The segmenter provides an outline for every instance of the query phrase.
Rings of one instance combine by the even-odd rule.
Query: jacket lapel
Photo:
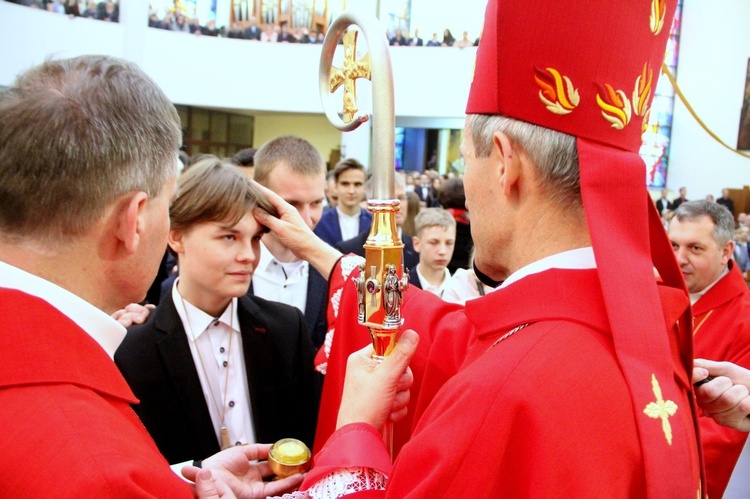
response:
[[[156,343],[168,378],[172,380],[178,400],[182,402],[185,409],[184,413],[191,427],[201,429],[198,433],[199,444],[206,452],[207,456],[217,451],[219,447],[212,421],[199,379],[186,334],[172,298],[172,294],[168,293],[157,310],[158,314],[155,318],[155,329],[163,335]]]

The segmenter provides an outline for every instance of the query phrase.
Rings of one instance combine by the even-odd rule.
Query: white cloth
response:
[[[6,263],[0,260],[0,287],[17,290],[41,298],[69,318],[94,339],[105,351],[111,359],[127,333],[126,329],[104,312],[71,292],[51,282]]]
[[[352,216],[345,214],[336,206],[336,210],[342,235],[342,241],[345,241],[354,237],[360,233],[360,229],[359,225],[360,221],[360,211],[358,210],[356,214]]]
[[[253,295],[272,301],[284,303],[295,307],[304,313],[306,308],[309,271],[309,264],[304,260],[288,263],[278,262],[261,241],[260,248],[260,259],[253,275]]]
[[[694,293],[690,293],[691,306],[693,305],[704,295],[713,287],[724,277],[729,273],[729,268],[725,267],[719,277],[713,282],[702,290],[698,292]]]
[[[460,268],[456,271],[445,284],[442,299],[448,302],[462,304],[469,300],[477,298],[481,296],[479,289],[480,286],[486,294],[494,290],[494,289],[479,282],[474,273],[466,269]]]
[[[186,333],[192,356],[215,431],[217,441],[221,444],[220,433],[223,413],[225,424],[229,432],[230,442],[233,445],[256,443],[255,439],[244,357],[237,310],[237,297],[227,307],[219,318],[212,317],[181,298],[177,287],[179,277],[173,286],[172,297]]]
[[[553,268],[566,269],[587,269],[596,268],[596,261],[592,247],[577,248],[579,249],[570,250],[549,256],[531,263],[511,274],[502,284],[499,288],[503,288],[527,276]]]
[[[416,265],[416,270],[421,284],[424,291],[428,291],[442,298],[442,296],[445,290],[447,284],[450,280],[451,276],[450,271],[446,268],[444,269],[445,273],[443,278],[440,284],[436,286],[429,283],[427,279],[424,277],[420,271],[420,265]]]

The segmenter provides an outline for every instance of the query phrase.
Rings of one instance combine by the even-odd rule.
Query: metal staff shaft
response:
[[[352,131],[371,118],[358,110],[356,95],[356,79],[362,78],[371,79],[373,88],[373,162],[372,173],[373,199],[368,200],[368,208],[373,214],[373,223],[365,246],[366,263],[360,267],[360,275],[355,281],[359,298],[358,321],[367,327],[370,333],[374,350],[373,358],[380,361],[392,351],[403,322],[401,315],[402,294],[408,286],[408,272],[403,269],[403,244],[398,234],[395,216],[400,204],[395,197],[394,140],[395,118],[392,72],[388,44],[383,27],[374,17],[361,16],[346,10],[330,26],[322,48],[319,83],[324,110],[330,122],[341,131]],[[368,45],[369,55],[358,59],[356,46],[358,31],[344,32],[352,25],[359,27]],[[343,121],[330,103],[332,93],[342,85],[344,89]],[[344,41],[344,62],[341,68],[332,66],[333,57],[341,37]],[[386,422],[384,429],[384,439],[393,458],[392,423]]]

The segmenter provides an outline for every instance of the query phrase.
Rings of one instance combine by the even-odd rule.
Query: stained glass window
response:
[[[639,153],[646,163],[647,167],[647,187],[652,188],[663,188],[666,184],[675,93],[666,76],[660,75],[650,113],[647,129],[643,136],[643,141]],[[672,74],[676,76],[676,70],[678,59],[681,22],[682,0],[677,5],[675,16],[671,28],[664,61]]]

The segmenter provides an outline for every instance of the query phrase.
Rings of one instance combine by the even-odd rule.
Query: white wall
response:
[[[84,19],[73,19],[0,1],[0,41],[4,48],[0,53],[0,85],[10,85],[17,74],[50,56],[67,57],[88,53],[98,53],[124,57],[139,63],[162,87],[175,103],[200,106],[270,112],[322,113],[317,87],[317,71],[320,47],[308,45],[263,44],[239,40],[209,38],[145,28],[147,0],[129,0],[131,8],[144,9],[143,24],[132,21],[139,19],[138,11],[123,12],[128,22],[113,24]],[[736,143],[747,61],[750,56],[750,3],[746,0],[685,0],[678,77],[679,83],[704,121],[730,145]],[[392,47],[391,52],[395,81],[397,126],[460,128],[473,69],[475,49]],[[690,198],[701,198],[708,193],[719,194],[721,188],[750,185],[750,161],[722,148],[703,132],[678,102],[675,113],[667,187],[673,190],[686,185]],[[482,15],[484,0],[473,0],[460,10],[468,21]],[[414,0],[412,18],[416,23],[424,18],[429,0]],[[369,83],[358,86],[365,110],[369,111]],[[470,7],[480,13],[469,16]]]
[[[132,60],[140,65],[165,91],[176,104],[260,111],[322,113],[317,78],[321,46],[274,44],[206,37],[145,28],[146,14],[142,15],[143,23],[113,24],[85,19],[73,19],[0,1],[0,31],[4,48],[0,53],[0,85],[10,85],[17,74],[51,56],[68,57],[89,53],[107,54]],[[473,67],[475,49],[396,47],[391,51],[396,87],[396,112],[399,117],[453,119],[463,115]],[[366,82],[359,92],[370,91]],[[445,67],[451,69],[446,78]],[[134,43],[135,37],[143,43]]]
[[[708,126],[729,145],[736,147],[737,136],[748,60],[750,56],[750,3],[746,0],[684,0],[681,45],[677,73],[678,84],[697,113]],[[675,107],[674,121],[667,187],[674,191],[683,186],[687,187],[688,199],[699,199],[710,193],[718,197],[723,187],[738,188],[750,184],[750,159],[742,157],[724,148],[707,135],[693,119],[679,101]]]

